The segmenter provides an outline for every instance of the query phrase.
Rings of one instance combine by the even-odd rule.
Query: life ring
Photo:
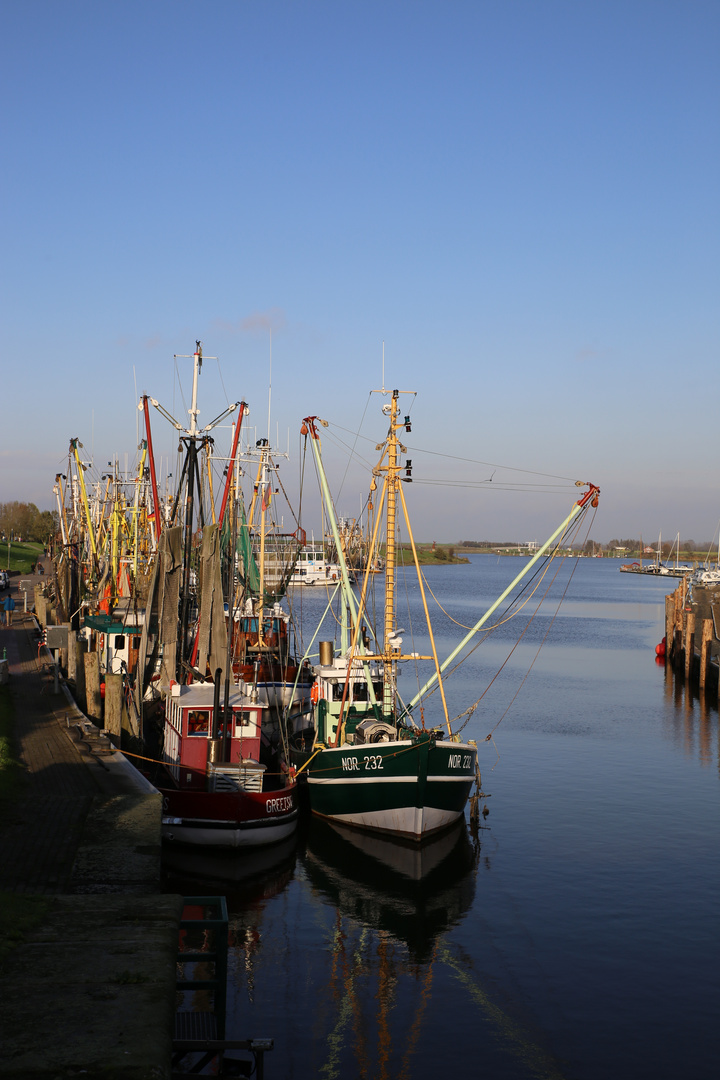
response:
[[[99,647],[99,651],[102,652],[104,651],[105,643],[105,635],[101,633],[98,640]]]
[[[317,680],[312,685],[310,697],[313,704],[317,704],[319,697],[319,684]]]

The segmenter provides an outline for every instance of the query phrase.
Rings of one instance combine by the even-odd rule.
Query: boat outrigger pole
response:
[[[575,486],[588,486],[588,491],[574,504],[570,513],[562,523],[546,541],[522,570],[451,653],[439,668],[439,674],[443,673],[513,590],[551,546],[558,537],[562,535],[574,518],[590,503],[593,507],[597,506],[600,489],[592,483],[578,481]],[[409,713],[419,702],[424,694],[433,686],[439,676],[436,672],[418,692],[406,707],[405,714]]]
[[[148,396],[144,395],[138,408],[144,412],[147,444],[149,460],[153,504],[155,539],[155,544],[158,544],[162,526],[162,514],[158,494],[156,473],[148,406]]]
[[[340,568],[343,595],[349,608],[354,630],[353,641],[357,643],[367,683],[371,704],[376,705],[375,693],[367,662],[363,657],[368,652],[361,638],[358,643],[359,622],[361,613],[352,590],[344,550],[341,543],[331,495],[322,459],[319,434],[316,425],[328,426],[328,422],[316,416],[305,417],[302,423],[301,434],[305,437],[309,432],[311,439],[311,446],[320,479],[322,494],[336,549],[338,564]]]

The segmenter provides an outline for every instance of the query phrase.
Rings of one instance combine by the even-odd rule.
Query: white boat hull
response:
[[[279,842],[292,835],[297,828],[298,812],[297,809],[284,818],[268,822],[255,822],[239,825],[235,822],[209,821],[198,819],[167,817],[162,818],[162,840],[168,843],[214,848],[235,849],[251,849]]]

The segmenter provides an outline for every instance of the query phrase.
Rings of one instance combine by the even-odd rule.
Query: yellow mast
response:
[[[140,489],[144,472],[144,466],[148,450],[147,441],[143,440],[141,445],[142,447],[142,453],[138,468],[138,472],[135,483],[135,494],[133,508],[133,577],[137,580],[138,566],[139,524],[139,499]]]
[[[66,478],[63,474],[58,473],[56,476],[56,491],[58,504],[60,508],[61,522],[61,532],[63,536],[63,544],[69,544],[69,533],[66,512],[65,501],[66,495],[61,481]]]
[[[84,478],[84,468],[79,456],[78,447],[83,445],[79,443],[79,439],[75,438],[70,440],[70,449],[74,454],[76,462],[81,493],[92,554],[94,567],[97,568],[97,551]]]
[[[400,486],[399,492],[402,503],[404,516],[407,527],[420,589],[431,646],[437,677],[448,734],[453,735],[450,722],[443,681],[440,672],[440,667],[425,593],[423,577],[421,572],[416,548],[403,491]]]
[[[102,549],[105,543],[107,529],[105,512],[107,504],[110,484],[112,477],[109,473],[106,478],[107,482],[99,517],[97,543],[98,548]]]
[[[206,443],[204,449],[206,461],[206,468],[208,480],[209,494],[209,499],[212,517],[212,523],[215,524],[217,523],[214,504],[214,498],[210,454],[209,444]]]
[[[266,518],[267,509],[270,504],[270,480],[268,476],[267,462],[269,451],[266,447],[263,452],[261,465],[262,473],[261,511],[260,532],[259,596],[258,629],[258,645],[263,646],[263,635],[262,620],[264,604],[265,560]]]

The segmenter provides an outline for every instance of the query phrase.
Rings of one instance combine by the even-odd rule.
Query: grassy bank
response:
[[[457,556],[454,546],[437,545],[433,546],[416,545],[419,565],[442,565],[468,563],[469,559],[464,555]],[[410,545],[402,545],[398,548],[397,557],[398,562],[405,565],[412,564],[413,557]]]
[[[44,552],[44,544],[32,542],[11,542],[10,544],[0,541],[0,569],[8,570],[12,573],[29,574],[32,566],[36,563],[38,558]]]

